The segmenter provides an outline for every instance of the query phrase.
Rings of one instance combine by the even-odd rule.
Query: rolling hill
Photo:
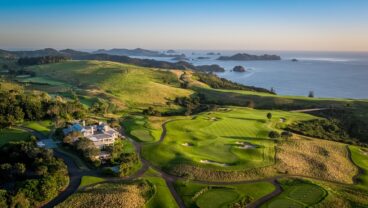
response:
[[[99,95],[111,101],[116,100],[121,101],[124,106],[133,108],[138,107],[142,107],[152,105],[159,107],[172,107],[166,103],[180,96],[190,96],[194,91],[180,88],[180,83],[176,75],[169,71],[150,68],[146,68],[113,62],[103,61],[69,61],[63,63],[40,65],[26,68],[37,73],[37,77],[42,77],[48,79],[66,83],[75,87],[79,90],[90,95]]]

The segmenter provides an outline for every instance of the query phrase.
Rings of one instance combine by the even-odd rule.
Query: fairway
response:
[[[46,136],[48,136],[49,135],[51,130],[53,127],[53,122],[49,120],[44,120],[46,121],[34,121],[26,122],[22,125],[27,128],[32,129],[41,133]]]
[[[144,179],[150,182],[153,187],[154,192],[151,197],[146,203],[145,207],[148,208],[157,208],[162,207],[173,208],[177,208],[178,206],[169,189],[164,179],[160,177],[160,173],[152,169],[148,169],[145,173],[143,177],[143,179]]]
[[[154,140],[152,136],[151,136],[149,131],[144,129],[139,129],[141,130],[134,130],[129,133],[136,138],[137,138],[141,141],[146,142],[150,142]]]
[[[27,132],[20,129],[12,128],[11,129],[7,128],[8,129],[0,129],[0,147],[7,143],[11,141],[19,141],[29,139],[31,135]]]
[[[351,155],[353,162],[363,170],[363,172],[357,177],[358,181],[358,182],[357,186],[361,188],[368,189],[368,148],[364,148],[356,146],[349,146],[350,152],[351,150]]]
[[[143,154],[145,158],[160,166],[167,166],[184,163],[208,168],[228,170],[243,170],[249,168],[262,167],[274,164],[275,148],[275,141],[268,138],[268,132],[276,125],[280,122],[280,118],[285,118],[287,123],[295,120],[312,119],[312,116],[304,114],[279,111],[272,111],[273,117],[272,121],[267,121],[266,114],[270,111],[256,110],[245,108],[224,108],[217,111],[202,113],[192,119],[172,121],[166,124],[167,134],[162,143],[145,145],[143,149]]]

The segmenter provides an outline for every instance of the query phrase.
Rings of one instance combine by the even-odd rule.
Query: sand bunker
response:
[[[235,146],[236,148],[241,149],[254,149],[258,147],[254,145],[246,142],[236,142],[236,145],[238,146]]]
[[[229,166],[229,165],[225,163],[215,162],[217,161],[205,160],[200,160],[200,163],[209,164],[215,165],[222,166],[224,167]]]
[[[195,146],[193,144],[189,143],[182,143],[182,146],[186,146],[188,147]]]

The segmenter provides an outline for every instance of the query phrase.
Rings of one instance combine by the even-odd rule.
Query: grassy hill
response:
[[[187,96],[192,95],[193,91],[180,88],[180,83],[177,77],[172,73],[166,70],[161,70],[150,68],[146,68],[118,63],[103,61],[70,61],[62,63],[42,65],[29,67],[28,69],[36,72],[37,77],[42,77],[50,80],[68,83],[83,90],[87,95],[102,95],[99,97],[106,98],[111,101],[121,101],[121,104],[127,107],[142,107],[152,105],[159,107],[174,107],[166,104],[177,97],[182,96]]]

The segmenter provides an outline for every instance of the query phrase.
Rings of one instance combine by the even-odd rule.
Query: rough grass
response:
[[[110,208],[114,207],[127,208],[139,208],[143,207],[149,194],[151,187],[147,184],[140,181],[129,183],[122,183],[118,182],[97,184],[93,186],[82,189],[77,192],[68,198],[68,199],[55,207],[59,208]]]
[[[326,195],[327,195],[327,191],[321,187],[317,185],[310,182],[298,180],[282,179],[284,180],[280,180],[281,185],[283,189],[283,193],[272,199],[261,207],[264,208],[270,208],[287,207],[298,208],[309,207],[318,203],[323,200]]]
[[[312,177],[321,179],[346,183],[353,183],[352,178],[357,172],[357,169],[348,158],[348,153],[346,145],[340,143],[322,140],[303,138],[299,139],[294,139],[281,142],[277,147],[277,161],[278,159],[277,169],[281,172],[293,175],[298,175]]]
[[[26,140],[30,138],[31,134],[30,134],[27,132],[20,129],[14,128],[7,128],[5,129],[0,129],[0,147],[7,143],[11,141],[17,141]]]
[[[184,202],[187,207],[231,207],[230,205],[241,201],[247,198],[248,203],[253,202],[263,196],[268,194],[272,192],[275,188],[271,183],[265,182],[260,182],[248,184],[228,185],[221,186],[209,185],[197,183],[182,180],[178,180],[175,185],[175,188],[182,198]]]
[[[123,102],[130,107],[153,105],[171,107],[166,104],[168,100],[172,100],[176,97],[181,96],[187,96],[193,93],[191,90],[181,89],[180,84],[176,76],[172,73],[166,70],[160,70],[129,65],[114,62],[102,61],[70,61],[61,63],[35,66],[29,67],[29,69],[35,71],[37,75],[44,77],[50,78],[92,91],[104,93],[108,96],[116,98]]]
[[[170,122],[166,124],[167,132],[165,140],[159,144],[151,144],[144,146],[143,156],[155,164],[169,169],[173,166],[186,164],[204,168],[208,168],[218,170],[240,170],[271,165],[274,163],[275,150],[274,148],[275,142],[267,137],[270,130],[281,122],[279,118],[286,118],[287,122],[295,120],[311,119],[313,116],[297,113],[292,113],[280,111],[272,111],[273,115],[273,119],[269,122],[265,115],[270,111],[256,110],[245,108],[231,108],[227,109],[223,109],[213,112],[206,112],[201,114],[190,120],[179,120]],[[253,148],[245,149],[240,149],[242,141],[254,146]],[[209,161],[207,164],[203,163],[204,160]]]

